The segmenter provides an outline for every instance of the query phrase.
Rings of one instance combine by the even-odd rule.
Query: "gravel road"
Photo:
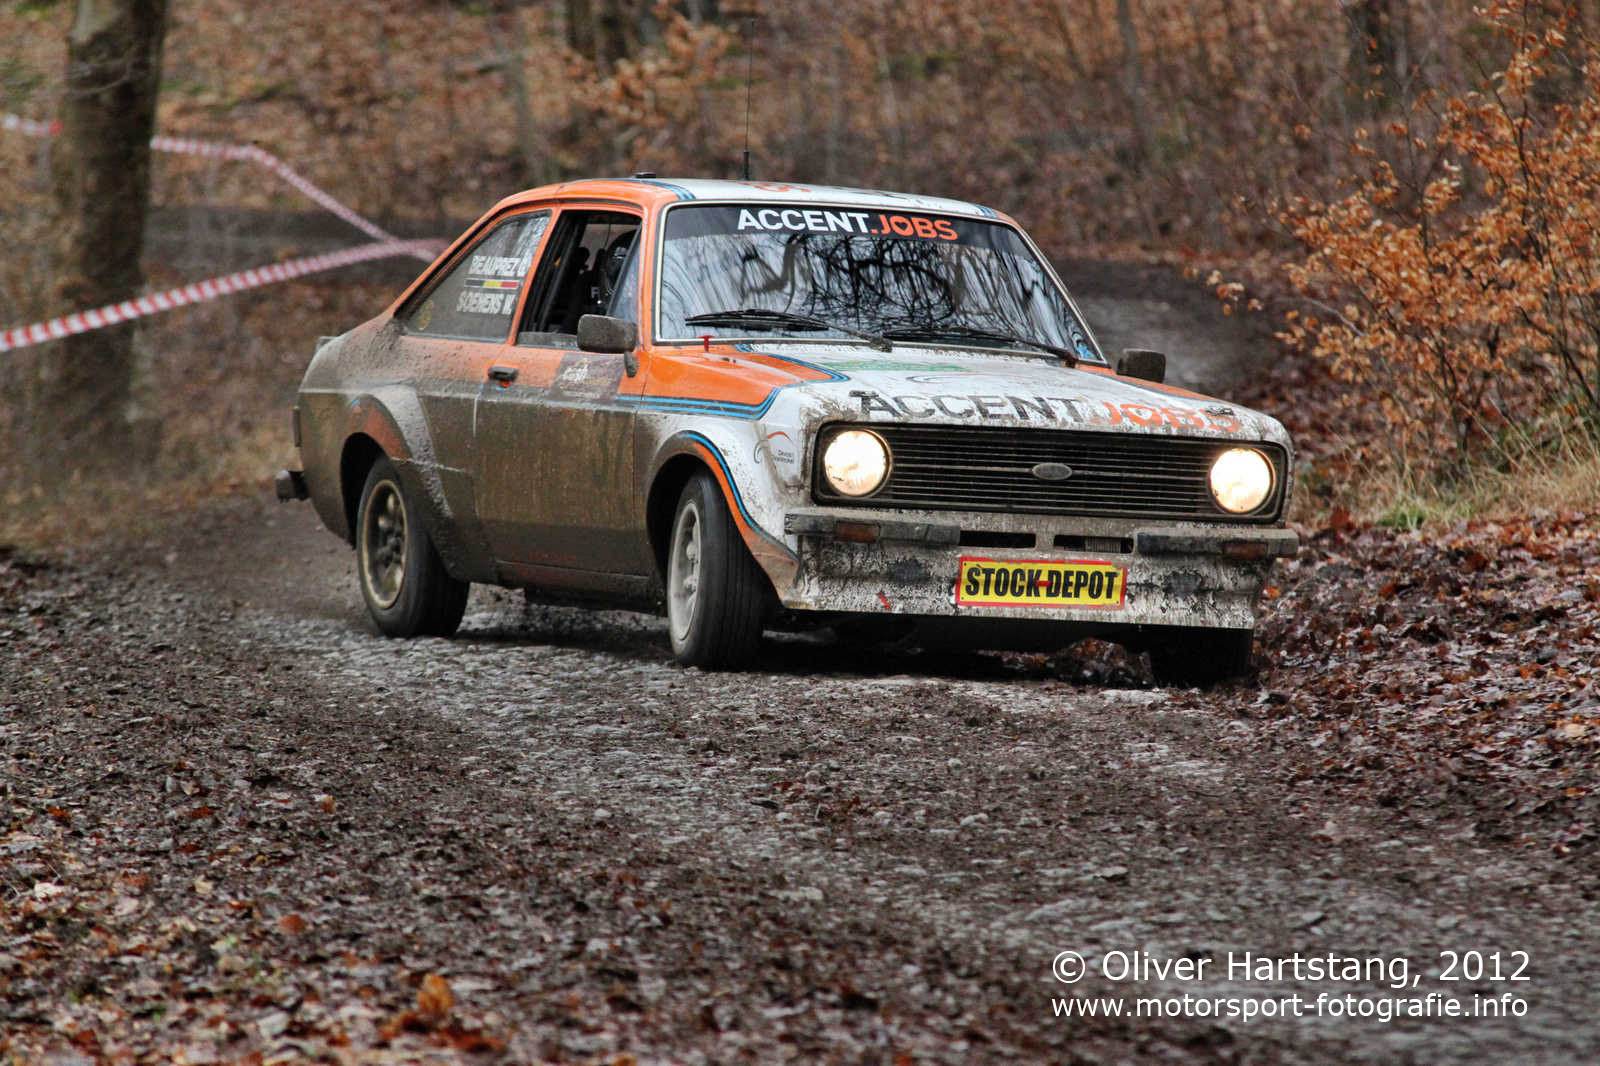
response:
[[[293,1061],[868,1062],[1589,1063],[1600,1045],[1600,873],[1593,856],[1528,833],[1483,831],[1498,793],[1470,794],[1475,777],[1395,756],[1372,764],[1373,788],[1340,788],[1323,732],[1296,721],[1279,694],[1247,683],[1207,693],[1149,688],[1139,664],[1111,647],[1045,656],[888,654],[810,640],[773,641],[753,672],[709,675],[674,665],[657,618],[527,606],[513,593],[477,588],[456,639],[397,642],[377,637],[360,610],[350,550],[320,528],[309,508],[254,498],[217,501],[148,533],[41,563],[0,555],[0,1061]],[[1191,325],[1162,335],[1178,381],[1214,387],[1245,374],[1246,338],[1139,275],[1090,263],[1064,267],[1109,350],[1151,339],[1151,322],[1177,317]],[[1069,984],[1054,975],[1062,952],[1079,954],[1088,972]],[[1470,1013],[1491,1000],[1499,1017],[1440,1017],[1449,1002]],[[1377,1017],[1407,1004],[1428,1017]]]
[[[13,826],[40,805],[65,812],[56,844],[86,855],[87,878],[145,878],[111,932],[186,952],[178,963],[61,949],[43,970],[26,965],[27,943],[0,945],[5,1000],[23,1048],[90,1023],[100,1049],[181,1050],[185,1057],[459,1055],[463,1031],[512,1060],[914,1062],[1593,1062],[1600,998],[1594,866],[1481,839],[1446,818],[1354,805],[1306,777],[1320,753],[1279,736],[1248,685],[1207,694],[1074,683],[1067,659],[877,653],[793,640],[772,645],[753,673],[703,674],[671,663],[661,622],[640,615],[526,607],[517,595],[477,588],[457,639],[396,642],[376,636],[359,613],[351,556],[304,508],[243,499],[217,505],[117,554],[24,573],[0,622],[5,763]],[[1493,998],[1508,992],[1527,1008],[1520,1018],[1133,1017],[1138,999],[1341,1002]],[[1388,968],[1347,982],[1227,969],[1247,952],[1256,958],[1381,958]],[[457,1027],[394,1026],[425,973],[443,974],[455,988]],[[1441,951],[1500,953],[1507,977],[1527,952],[1526,981],[1440,981]],[[1198,980],[1118,978],[1122,955],[1209,961]],[[148,1003],[175,993],[228,1007],[204,1037]],[[20,869],[6,878],[13,901],[70,878]],[[1056,1000],[1101,1001],[1127,1016],[1058,1018]],[[1087,960],[1088,976],[1069,985],[1052,977],[1052,960],[1068,949]]]

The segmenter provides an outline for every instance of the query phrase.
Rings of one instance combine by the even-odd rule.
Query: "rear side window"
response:
[[[492,341],[505,341],[537,249],[550,222],[550,211],[541,211],[513,216],[497,224],[400,316],[407,332],[444,338]]]

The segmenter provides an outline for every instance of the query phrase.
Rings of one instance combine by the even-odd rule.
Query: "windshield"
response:
[[[1021,236],[1008,225],[976,219],[770,203],[742,205],[682,205],[667,211],[658,300],[658,338],[665,340],[747,336],[853,340],[863,334],[901,339],[903,343],[947,343],[1037,351],[1020,342],[1041,342],[1099,364],[1103,361],[1052,275]]]

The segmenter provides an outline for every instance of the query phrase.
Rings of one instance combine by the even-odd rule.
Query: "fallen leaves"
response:
[[[430,973],[424,977],[417,995],[417,1011],[422,1018],[434,1025],[442,1023],[454,1008],[454,998],[448,981],[440,975]]]
[[[1273,578],[1283,595],[1266,603],[1258,640],[1268,692],[1261,709],[1326,753],[1323,772],[1358,789],[1369,779],[1395,803],[1403,796],[1420,803],[1442,802],[1468,779],[1484,794],[1509,791],[1520,797],[1512,809],[1545,819],[1543,832],[1566,840],[1600,783],[1600,606],[1582,595],[1583,581],[1600,567],[1600,540],[1583,514],[1503,522],[1475,522],[1409,533],[1336,520],[1306,539],[1301,557],[1281,565]],[[1394,781],[1367,765],[1377,753],[1435,771],[1453,765],[1448,781],[1437,783],[1416,772]]]
[[[453,1018],[456,1004],[450,981],[438,973],[429,973],[422,978],[416,996],[414,1009],[403,1011],[381,1026],[378,1033],[380,1040],[391,1043],[406,1034],[424,1035],[436,1043],[469,1053],[501,1051],[506,1047],[505,1041],[479,1027],[457,1024]]]

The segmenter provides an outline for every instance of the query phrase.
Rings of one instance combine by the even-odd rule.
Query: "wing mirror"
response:
[[[1118,363],[1117,374],[1161,384],[1164,380],[1167,360],[1164,353],[1146,349],[1126,348]]]
[[[635,350],[638,343],[638,327],[633,321],[601,315],[587,314],[580,317],[577,328],[578,347],[583,351],[624,355],[624,369],[630,377],[637,374],[639,366]]]

